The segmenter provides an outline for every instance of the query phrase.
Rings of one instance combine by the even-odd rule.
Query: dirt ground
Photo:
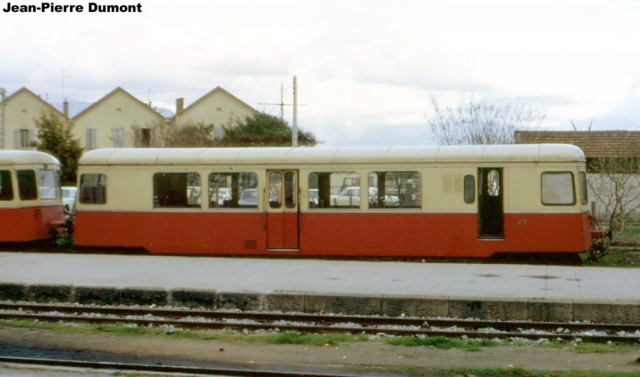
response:
[[[273,368],[290,371],[310,370],[325,372],[358,372],[395,375],[425,375],[444,369],[463,367],[472,368],[520,368],[532,371],[574,371],[637,372],[640,376],[640,348],[632,352],[598,354],[590,353],[586,354],[573,352],[568,347],[561,349],[552,349],[533,346],[511,346],[485,347],[476,352],[454,349],[444,350],[425,347],[403,347],[393,346],[377,341],[341,344],[337,346],[284,345],[247,344],[242,342],[225,343],[213,340],[193,340],[164,336],[131,336],[107,334],[61,334],[49,331],[4,327],[0,329],[0,344],[4,347],[13,344],[40,349],[72,350],[75,355],[94,352],[123,355],[128,362],[138,362],[158,364],[187,363],[203,366],[241,366],[251,368]]]

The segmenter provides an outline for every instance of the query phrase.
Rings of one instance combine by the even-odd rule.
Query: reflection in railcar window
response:
[[[14,195],[13,194],[12,180],[11,176],[11,172],[5,170],[0,172],[0,201],[8,201],[13,200]]]
[[[209,176],[209,208],[258,208],[257,177],[255,173],[211,173]]]
[[[369,180],[368,198],[369,208],[418,208],[421,204],[421,174],[416,171],[378,171],[369,173]]]
[[[80,185],[79,202],[85,204],[106,204],[106,188],[107,182],[106,175],[102,174],[82,174],[80,178]]]
[[[314,172],[309,175],[309,190],[308,195],[310,208],[331,208],[335,209],[360,208],[360,175],[355,172]]]
[[[475,177],[472,175],[465,175],[464,178],[464,199],[465,203],[470,204],[474,203],[475,201]]]
[[[17,175],[20,200],[33,200],[37,199],[37,188],[35,172],[32,170],[18,170]]]
[[[579,175],[580,193],[581,199],[581,203],[584,204],[588,204],[588,193],[587,186],[586,173],[584,172],[580,172]]]
[[[544,172],[541,177],[542,197],[542,203],[545,205],[571,205],[575,204],[575,200],[573,180],[573,174],[570,172]]]
[[[56,183],[57,182],[55,174],[53,170],[40,169],[38,172],[38,188],[40,195],[40,199],[54,199],[58,197],[58,191]]]
[[[153,177],[153,195],[155,208],[179,208],[200,207],[201,203],[201,185],[200,174],[191,172],[189,173],[156,173]]]

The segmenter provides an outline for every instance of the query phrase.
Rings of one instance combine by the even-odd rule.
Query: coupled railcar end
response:
[[[87,152],[79,161],[79,185],[74,242],[79,247],[143,249],[150,253],[177,254],[325,257],[484,258],[500,253],[584,253],[592,246],[584,153],[573,145],[527,145],[311,148],[101,149]]]
[[[24,243],[45,240],[57,237],[64,233],[64,214],[60,183],[60,164],[57,159],[43,152],[15,150],[1,150],[0,155],[0,225],[0,243]]]

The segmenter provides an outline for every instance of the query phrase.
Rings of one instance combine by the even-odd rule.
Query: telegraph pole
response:
[[[292,146],[297,148],[298,144],[298,139],[297,116],[297,107],[305,105],[298,105],[297,100],[297,76],[294,76],[293,81],[293,113],[292,136]],[[280,103],[258,103],[261,105],[275,105],[280,106],[281,110],[281,119],[284,123],[284,106],[289,106],[292,104],[285,104],[284,101],[283,86],[281,83],[281,99]]]
[[[293,114],[292,137],[292,146],[294,147],[298,147],[298,139],[297,116],[297,76],[294,76],[293,81]]]
[[[285,122],[284,121],[284,107],[285,105],[289,105],[291,104],[286,104],[284,103],[283,92],[283,84],[281,84],[281,99],[280,103],[259,103],[259,105],[276,105],[280,106],[281,110],[281,121]]]

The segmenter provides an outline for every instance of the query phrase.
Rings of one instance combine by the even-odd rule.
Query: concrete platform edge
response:
[[[526,320],[551,322],[580,321],[619,323],[640,323],[640,303],[632,301],[621,301],[593,302],[562,300],[553,301],[541,299],[498,299],[402,296],[380,295],[352,295],[276,292],[266,294],[253,292],[220,292],[216,290],[179,288],[105,287],[58,285],[0,283],[0,301],[47,303],[75,303],[87,305],[125,305],[185,307],[197,309],[226,309],[230,310],[349,314],[354,315],[380,315],[393,316],[469,318],[492,320]]]

